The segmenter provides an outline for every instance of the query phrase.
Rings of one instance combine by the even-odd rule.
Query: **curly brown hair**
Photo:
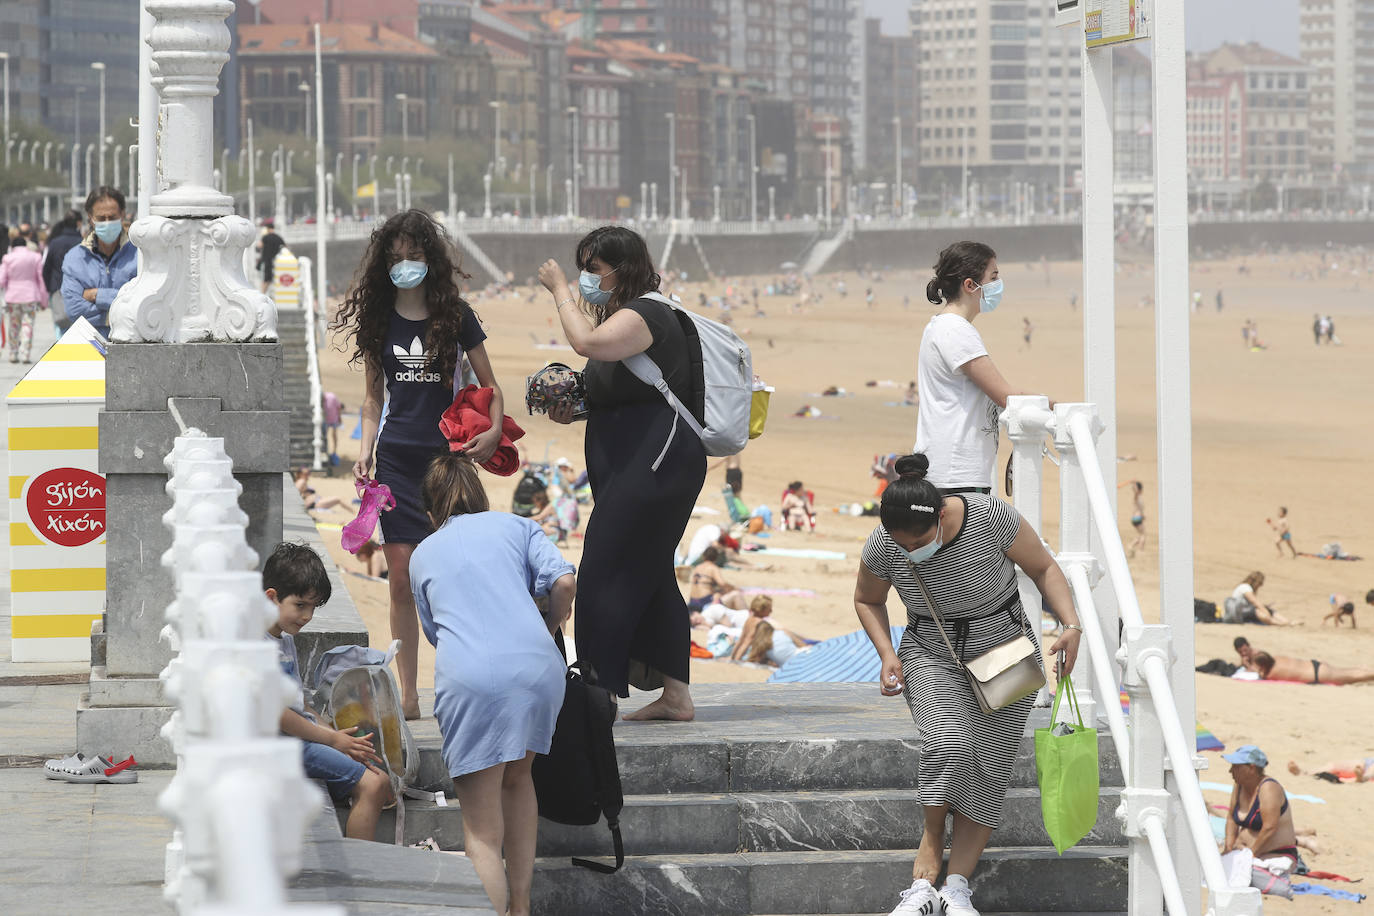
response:
[[[397,288],[390,278],[393,246],[398,239],[405,240],[421,250],[428,270],[423,286],[430,320],[425,334],[425,349],[430,358],[427,366],[436,367],[447,383],[451,383],[458,359],[464,307],[470,308],[459,292],[458,279],[471,279],[463,270],[452,240],[444,228],[423,211],[412,209],[392,216],[374,231],[349,291],[335,319],[334,330],[343,336],[342,350],[351,339],[353,346],[350,364],[370,364],[379,367],[390,320],[397,296]]]

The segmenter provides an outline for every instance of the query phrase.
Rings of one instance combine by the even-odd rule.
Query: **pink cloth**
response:
[[[341,535],[341,546],[351,554],[356,554],[374,535],[381,511],[388,511],[395,507],[395,501],[388,486],[370,479],[358,485],[361,500],[360,509],[355,519],[344,525]]]
[[[490,409],[494,393],[493,389],[469,385],[458,393],[453,403],[444,413],[439,422],[439,430],[449,442],[451,451],[457,452],[463,444],[491,428]],[[510,476],[518,471],[520,464],[519,454],[512,442],[524,436],[524,431],[508,416],[503,416],[501,440],[493,456],[480,466],[498,476]]]
[[[0,261],[0,289],[4,290],[6,301],[12,303],[25,303],[32,302],[46,304],[48,297],[46,288],[42,276],[42,255],[25,247],[11,248]]]

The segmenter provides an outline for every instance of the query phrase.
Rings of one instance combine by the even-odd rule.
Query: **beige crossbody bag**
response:
[[[990,713],[1011,705],[1046,685],[1046,679],[1036,658],[1036,647],[1024,633],[966,662],[959,658],[946,632],[932,595],[913,565],[912,574],[921,590],[953,659],[964,671],[975,697],[984,713]]]

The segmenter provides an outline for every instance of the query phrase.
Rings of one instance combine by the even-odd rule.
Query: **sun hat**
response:
[[[572,464],[570,460],[566,457],[561,457],[557,459],[556,464],[557,467],[567,467],[571,468]]]
[[[1223,755],[1223,759],[1232,764],[1248,764],[1260,767],[1267,767],[1268,759],[1264,752],[1254,745],[1248,744],[1238,748],[1232,753]]]

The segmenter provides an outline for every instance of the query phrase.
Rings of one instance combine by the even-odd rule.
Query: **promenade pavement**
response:
[[[4,573],[0,598],[0,811],[4,811],[0,840],[0,911],[10,916],[59,913],[145,914],[170,912],[161,897],[163,848],[171,835],[171,825],[158,811],[155,799],[171,778],[171,771],[142,772],[134,785],[82,786],[44,779],[41,766],[45,758],[68,756],[75,745],[76,706],[89,674],[89,663],[15,663],[11,661],[10,614],[9,500],[0,500],[0,531],[5,535],[0,560]],[[7,354],[0,354],[0,393],[7,394],[30,367],[8,362]],[[39,314],[34,333],[34,359],[55,339],[50,313]],[[8,414],[6,402],[0,398],[0,448],[8,450]]]

